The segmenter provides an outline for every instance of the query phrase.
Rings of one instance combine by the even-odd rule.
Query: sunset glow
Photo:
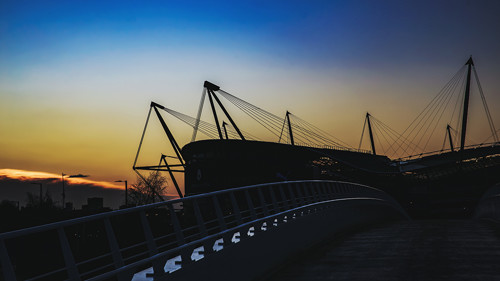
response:
[[[132,168],[150,103],[153,101],[190,116],[196,116],[205,80],[215,83],[227,92],[279,116],[289,111],[355,148],[359,145],[365,116],[367,111],[395,131],[402,133],[472,54],[494,122],[500,127],[500,72],[499,1],[264,1],[66,1],[32,2],[4,0],[0,6],[0,176],[28,179],[45,178],[60,182],[61,172],[90,174],[91,179],[65,178],[69,183],[98,185],[107,188],[124,188],[116,180],[136,181],[137,176]],[[172,155],[167,139],[156,118],[151,119],[138,165],[156,165],[161,154]],[[490,136],[480,97],[471,93],[469,137],[480,142]],[[165,114],[165,120],[181,147],[191,141],[192,128]],[[228,105],[228,110],[242,131],[261,137],[267,131],[247,121],[237,109]],[[440,150],[446,126],[438,126],[426,150]],[[210,109],[206,106],[201,119],[214,124]],[[167,193],[176,193],[170,179]],[[369,141],[363,140],[361,149],[369,149]],[[182,187],[184,175],[178,174],[177,180]]]
[[[61,175],[43,172],[33,171],[28,171],[13,169],[0,169],[0,177],[6,177],[12,179],[16,179],[24,181],[49,180],[57,181],[61,181]],[[70,184],[74,184],[76,185],[80,184],[85,185],[90,185],[107,188],[124,189],[123,186],[108,182],[102,181],[95,181],[84,178],[72,178],[65,176],[64,181]]]

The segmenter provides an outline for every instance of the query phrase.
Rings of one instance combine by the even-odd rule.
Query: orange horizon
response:
[[[15,169],[0,169],[0,177],[5,176],[12,179],[25,180],[31,180],[50,179],[54,180],[61,181],[61,175],[47,172],[35,171],[31,171]],[[96,181],[84,178],[75,178],[65,177],[65,182],[72,184],[89,185],[106,188],[120,189],[124,189],[124,187],[110,182],[102,181]]]
[[[61,181],[61,176],[62,175],[48,172],[34,171],[23,170],[17,169],[11,169],[5,168],[0,170],[0,180],[2,177],[6,177],[10,179],[15,179],[23,181],[48,180]],[[69,184],[82,185],[89,185],[108,189],[118,189],[123,190],[125,189],[122,184],[118,185],[114,183],[105,181],[97,181],[91,180],[84,178],[75,178],[65,177],[65,181]],[[174,193],[167,193],[162,196],[173,197],[171,198],[178,197],[178,195]]]

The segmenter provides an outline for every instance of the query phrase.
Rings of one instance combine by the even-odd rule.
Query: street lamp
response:
[[[79,174],[71,175],[67,175],[63,173],[61,174],[62,182],[62,207],[64,210],[65,206],[65,192],[64,177],[67,176],[69,177],[67,178],[82,178],[90,176],[88,175]]]
[[[40,187],[40,199],[39,197],[40,203],[40,208],[42,208],[42,201],[43,203],[42,194],[42,183],[37,182],[31,183],[31,184],[35,185],[39,185]]]
[[[127,180],[117,180],[114,182],[124,182],[125,184],[125,205],[127,208],[128,204],[128,197]]]

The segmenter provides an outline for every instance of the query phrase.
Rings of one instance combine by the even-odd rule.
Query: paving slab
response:
[[[427,221],[404,221],[378,226],[339,238],[334,236],[331,241],[309,252],[270,275],[265,279],[274,281],[323,280],[500,280],[500,227],[497,223],[475,220],[429,220]]]

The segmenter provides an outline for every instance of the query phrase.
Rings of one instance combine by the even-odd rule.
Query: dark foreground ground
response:
[[[492,222],[475,220],[430,220],[426,221],[406,221],[383,225],[349,235],[345,234],[334,238],[328,244],[324,244],[268,276],[265,280],[281,281],[306,280],[500,280],[500,225]]]

